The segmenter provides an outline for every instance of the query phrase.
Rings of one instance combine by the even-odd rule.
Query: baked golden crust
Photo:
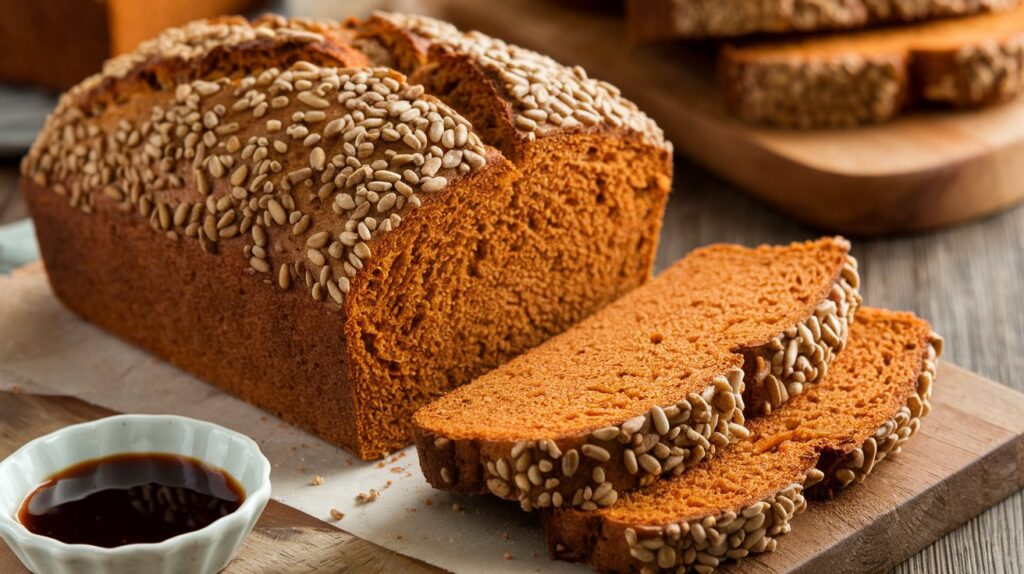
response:
[[[664,141],[654,142],[609,115],[590,129],[552,130],[509,155],[490,145],[455,106],[476,104],[407,80],[403,73],[376,65],[395,58],[388,49],[373,50],[360,22],[322,23],[268,16],[251,22],[232,17],[197,22],[165,33],[67,92],[23,164],[23,187],[39,227],[43,254],[58,294],[76,311],[189,370],[368,458],[406,444],[410,412],[417,406],[565,328],[648,278],[662,210],[671,182],[671,158]],[[167,307],[161,298],[199,273],[210,291],[204,298],[239,313],[219,330],[249,328],[262,335],[222,367],[198,357],[222,347],[215,341],[187,337],[179,353],[145,331],[214,328],[182,308],[168,323],[140,318],[104,319],[117,308]],[[150,230],[135,265],[200,251],[204,263],[155,292],[124,292],[99,286],[112,261],[110,240],[136,228]],[[333,327],[287,323],[301,337],[334,339],[340,357],[322,358],[315,344],[307,355],[275,348],[264,324],[252,327],[254,308],[230,301],[246,290],[289,298],[300,293],[314,310],[293,313],[333,316]],[[90,268],[68,264],[61,254],[85,222],[101,224],[80,239]],[[295,392],[296,381],[281,381],[286,361],[300,362],[317,393]],[[533,272],[538,257],[560,263],[546,275]],[[494,91],[488,78],[471,91],[481,101]],[[74,292],[89,289],[94,296],[73,302]],[[138,275],[156,272],[120,261]],[[549,305],[551,292],[566,300],[564,306]],[[255,371],[242,359],[257,355]],[[337,405],[320,409],[316,398]]]

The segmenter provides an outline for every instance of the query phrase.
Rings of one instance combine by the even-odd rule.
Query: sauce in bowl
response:
[[[125,453],[79,463],[53,475],[26,498],[18,513],[18,520],[31,532],[70,544],[85,544],[109,548],[138,543],[155,543],[202,528],[237,510],[245,498],[244,489],[230,474],[190,457],[161,453]]]

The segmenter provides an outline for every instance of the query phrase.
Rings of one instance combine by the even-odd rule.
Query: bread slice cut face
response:
[[[591,509],[613,505],[621,493],[685,471],[748,433],[745,413],[768,413],[823,377],[836,354],[842,349],[859,303],[859,280],[848,242],[839,237],[782,246],[749,248],[723,244],[696,250],[648,284],[633,291],[571,329],[416,412],[414,425],[421,466],[429,482],[438,488],[463,493],[490,493],[520,502],[524,509],[555,507]]]

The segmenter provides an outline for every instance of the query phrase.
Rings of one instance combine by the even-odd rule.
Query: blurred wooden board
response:
[[[225,570],[223,574],[310,573],[360,573],[389,574],[395,572],[418,574],[439,574],[443,571],[393,552],[354,536],[287,505],[271,500],[237,556]],[[0,392],[0,461],[31,440],[65,426],[113,415],[112,411],[70,397],[30,395]],[[19,574],[28,572],[4,543],[0,540],[0,573]]]
[[[932,111],[909,114],[889,124],[846,130],[789,131],[752,127],[727,116],[714,81],[714,46],[695,47],[678,44],[639,47],[627,45],[620,16],[607,10],[588,11],[583,4],[545,0],[506,0],[502,2],[476,2],[472,0],[436,0],[436,13],[465,29],[476,29],[547,54],[564,63],[582,65],[592,75],[613,83],[660,123],[678,151],[789,214],[817,228],[857,235],[870,235],[932,228],[975,218],[1024,200],[1024,98],[992,109],[968,112]]]

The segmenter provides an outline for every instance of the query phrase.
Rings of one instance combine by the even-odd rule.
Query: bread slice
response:
[[[1016,96],[1024,87],[1024,5],[1012,11],[917,24],[872,31],[838,34],[801,40],[737,44],[724,47],[720,55],[720,69],[726,100],[731,111],[743,120],[790,128],[841,127],[887,121],[908,108],[925,104],[940,104],[960,108],[990,105]]]
[[[649,279],[672,172],[671,148],[656,125],[612,87],[538,54],[424,18],[380,14],[365,22],[331,23],[267,16],[252,22],[236,17],[200,21],[171,30],[116,59],[65,95],[23,163],[23,185],[54,292],[69,308],[104,328],[366,459],[410,444],[412,414],[418,407],[540,343]]]
[[[777,537],[790,531],[790,519],[805,508],[805,497],[829,496],[864,479],[879,461],[899,450],[901,445],[918,430],[921,417],[927,415],[937,356],[942,352],[942,340],[932,332],[928,323],[910,314],[868,308],[860,309],[846,347],[833,364],[827,377],[774,413],[749,421],[750,434],[714,458],[679,476],[623,496],[616,505],[591,512],[562,508],[544,516],[551,555],[562,559],[587,562],[600,572],[709,572],[721,562],[775,549]]]
[[[725,38],[761,33],[784,33],[847,30],[877,25],[906,23],[937,18],[970,15],[983,12],[1005,10],[1017,5],[1019,0],[923,0],[912,2],[896,0],[628,0],[626,4],[627,32],[632,41],[651,41],[678,38]]]
[[[612,505],[620,493],[682,471],[726,446],[736,436],[746,436],[744,406],[748,412],[770,411],[824,375],[836,352],[842,348],[859,301],[857,271],[845,239],[826,238],[787,246],[749,248],[723,244],[696,250],[644,287],[635,290],[559,336],[421,409],[414,418],[421,467],[429,482],[438,488],[465,493],[490,493],[520,502],[524,509],[567,506],[585,508]]]

